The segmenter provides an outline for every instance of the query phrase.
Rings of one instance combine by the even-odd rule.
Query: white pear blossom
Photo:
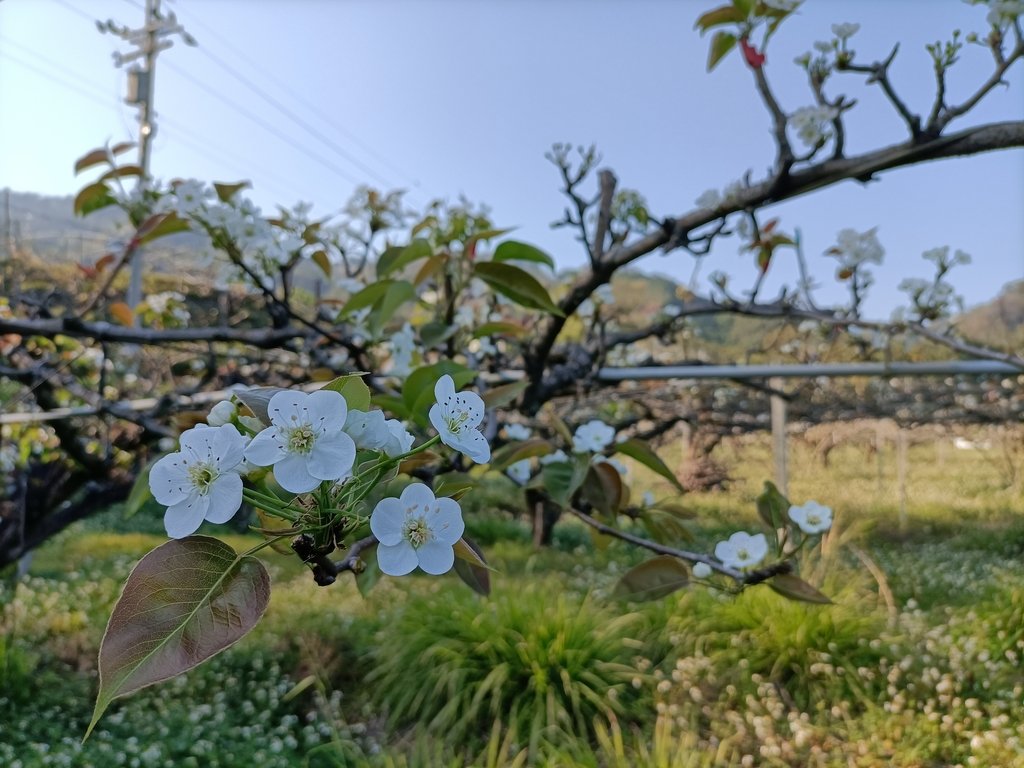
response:
[[[391,364],[387,374],[403,378],[408,375],[412,368],[412,358],[415,347],[415,337],[410,323],[405,323],[400,331],[393,333],[390,339]]]
[[[737,569],[743,569],[755,566],[764,559],[768,551],[768,544],[764,533],[759,533],[753,535],[740,531],[731,535],[728,540],[717,543],[715,549],[715,557],[725,565]]]
[[[559,449],[554,452],[543,456],[539,459],[541,465],[546,465],[556,463],[564,463],[569,461],[569,456],[561,449]]]
[[[337,481],[347,478],[352,472],[356,448],[353,439],[343,431],[348,411],[344,397],[336,392],[325,390],[308,393],[283,390],[273,395],[267,407],[272,426],[265,428],[253,439],[245,452],[245,458],[256,466],[272,466],[276,480],[285,490],[295,493],[304,493],[314,489],[323,481]]]
[[[987,16],[987,21],[994,27],[1001,28],[1007,24],[1013,23],[1018,16],[1024,15],[1024,0],[993,0],[989,5],[989,12]]]
[[[518,484],[523,485],[530,480],[531,472],[530,459],[523,459],[512,464],[506,469],[507,475]]]
[[[383,450],[390,440],[391,435],[387,427],[385,414],[380,410],[367,411],[350,410],[347,415],[343,430],[352,438],[357,448],[372,450]]]
[[[699,196],[696,200],[696,204],[699,208],[714,209],[718,207],[722,202],[722,196],[716,189],[708,189]]]
[[[247,441],[232,424],[216,427],[199,426],[181,434],[180,450],[163,457],[153,465],[149,478],[150,489],[155,499],[167,508],[164,519],[165,529],[171,538],[183,538],[195,532],[204,520],[219,524],[227,522],[237,512],[242,500],[242,481],[239,473]]]
[[[831,29],[834,35],[841,40],[846,40],[851,37],[859,31],[860,27],[859,23],[846,22],[844,23],[831,24]]]
[[[531,430],[523,424],[511,423],[505,426],[505,431],[508,439],[521,441],[529,439],[531,435]]]
[[[431,490],[423,483],[414,483],[406,487],[399,498],[384,498],[375,506],[370,518],[370,529],[379,541],[377,552],[379,567],[383,573],[394,576],[406,575],[418,566],[427,573],[437,575],[445,573],[455,564],[453,547],[465,531],[459,504],[451,498],[436,498]]]
[[[852,267],[866,263],[883,264],[884,250],[877,237],[877,232],[875,228],[862,232],[849,228],[844,228],[837,233],[835,249],[839,252],[842,264]]]
[[[615,429],[599,420],[594,419],[578,427],[573,437],[573,450],[578,453],[585,452],[600,452],[614,440],[615,434]]]
[[[463,453],[476,463],[487,463],[490,459],[490,446],[479,429],[484,415],[484,404],[482,398],[474,392],[457,393],[451,376],[446,374],[438,380],[434,391],[437,402],[431,407],[428,415],[431,423],[438,432],[443,443]]]
[[[789,124],[796,132],[799,139],[808,146],[813,147],[829,138],[832,134],[827,124],[836,117],[838,113],[833,107],[809,106],[797,109],[789,118]]]
[[[406,453],[410,451],[414,441],[414,437],[402,423],[395,419],[387,419],[385,425],[389,434],[387,442],[383,447],[385,454],[392,458]]]
[[[218,427],[231,422],[237,413],[237,407],[230,401],[220,401],[212,407],[207,420],[207,424],[212,427]]]
[[[799,506],[791,506],[788,511],[789,518],[805,533],[813,535],[823,533],[829,530],[832,524],[832,510],[814,501],[809,501]]]
[[[709,578],[713,572],[711,567],[707,563],[701,562],[696,562],[692,568],[692,574],[694,578],[701,579]]]

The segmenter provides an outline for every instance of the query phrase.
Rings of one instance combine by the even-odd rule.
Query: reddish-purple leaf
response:
[[[100,687],[86,739],[112,700],[190,670],[240,639],[255,626],[269,603],[270,581],[266,569],[256,557],[237,555],[231,547],[211,537],[195,536],[168,542],[146,555],[133,569],[115,606],[101,644],[99,658]]]

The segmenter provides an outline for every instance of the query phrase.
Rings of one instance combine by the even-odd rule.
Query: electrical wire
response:
[[[277,86],[308,112],[316,116],[332,129],[343,135],[367,154],[394,173],[410,182],[412,186],[419,188],[421,184],[408,173],[342,125],[311,101],[294,91],[294,84],[285,82],[281,77],[270,71],[222,36],[212,27],[194,16],[189,16],[188,23],[205,30],[223,48],[227,49],[244,62],[250,69]],[[343,155],[350,158],[351,155],[321,133],[296,117],[282,104],[265,93],[261,88],[203,46],[199,46],[200,51],[278,109]],[[366,168],[361,162],[359,167]]]

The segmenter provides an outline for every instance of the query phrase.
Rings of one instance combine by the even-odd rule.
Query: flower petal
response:
[[[344,427],[348,411],[348,407],[343,395],[331,390],[319,390],[308,394],[305,405],[311,418],[311,423],[316,431],[329,435],[339,432]]]
[[[404,505],[396,498],[390,497],[382,499],[375,507],[370,518],[370,525],[371,531],[382,545],[393,546],[402,541],[403,535],[402,531],[406,518]]]
[[[209,499],[209,507],[204,518],[212,523],[220,524],[228,522],[235,514],[241,505],[242,499],[242,479],[236,472],[228,472],[219,476],[211,485],[207,495]]]
[[[457,394],[455,400],[457,409],[466,413],[467,417],[464,423],[464,427],[475,428],[479,426],[483,419],[485,411],[484,403],[480,395],[474,392],[468,391]]]
[[[205,457],[210,454],[213,441],[216,433],[208,426],[194,427],[182,433],[179,438],[179,443],[183,452],[190,456],[193,451],[197,455]]]
[[[442,497],[436,500],[436,511],[427,518],[427,522],[437,542],[450,546],[454,545],[462,536],[465,530],[465,524],[463,520],[460,505],[454,499]]]
[[[309,474],[322,480],[339,480],[347,477],[351,474],[356,454],[356,445],[350,436],[339,431],[331,435],[325,435],[317,439],[311,452],[306,459],[306,469]]]
[[[303,424],[312,423],[306,402],[309,395],[303,392],[288,390],[283,390],[274,394],[268,404],[268,414],[274,426],[289,428]]]
[[[454,404],[454,400],[456,392],[453,379],[450,375],[445,374],[436,382],[434,390],[436,402],[444,407],[448,404]]]
[[[403,576],[414,570],[417,565],[417,557],[416,552],[406,540],[394,545],[379,544],[377,548],[378,564],[383,573],[393,576]]]
[[[425,543],[414,551],[418,561],[419,567],[429,574],[436,575],[447,573],[454,566],[454,552],[452,546],[438,541],[434,540]]]
[[[489,443],[480,431],[475,429],[471,429],[465,431],[460,435],[456,445],[451,445],[475,462],[481,464],[489,463],[491,455]]]
[[[255,436],[244,451],[244,458],[256,466],[270,466],[281,461],[288,455],[284,445],[284,439],[277,427],[273,426],[265,429]]]
[[[400,498],[403,509],[407,510],[407,514],[411,514],[416,513],[421,514],[432,508],[435,503],[435,496],[431,489],[423,483],[419,482],[414,482],[407,486],[402,492]]]
[[[149,482],[150,489],[155,499],[161,504],[167,506],[175,505],[187,499],[194,489],[185,467],[183,454],[176,452],[163,457],[155,463],[150,471]]]
[[[429,410],[428,417],[431,424],[441,437],[442,442],[450,446],[449,439],[451,439],[452,432],[445,421],[442,408],[439,404],[433,404]]]
[[[239,464],[242,460],[247,444],[246,438],[240,434],[235,426],[231,424],[226,424],[216,428],[212,444],[214,464],[222,472],[227,472]]]
[[[298,455],[290,455],[275,464],[273,469],[275,480],[286,490],[293,493],[302,493],[310,491],[320,485],[321,479],[314,477],[308,470],[306,457]]]
[[[169,507],[166,511],[164,517],[164,523],[168,536],[177,539],[189,536],[199,528],[205,518],[209,505],[209,498],[195,493],[188,498],[178,504]]]

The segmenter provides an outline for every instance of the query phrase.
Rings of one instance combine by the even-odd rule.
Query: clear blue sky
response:
[[[760,177],[773,155],[767,117],[754,92],[750,74],[733,55],[710,75],[704,72],[707,44],[692,27],[695,17],[715,2],[564,0],[526,1],[163,0],[201,44],[199,49],[179,44],[161,55],[155,90],[159,124],[152,165],[155,176],[254,181],[253,198],[270,211],[278,201],[308,200],[319,214],[339,209],[357,181],[409,188],[412,202],[462,195],[489,204],[499,225],[518,226],[517,236],[548,249],[564,267],[579,264],[583,254],[569,233],[548,228],[563,210],[555,170],[542,156],[552,142],[596,143],[623,186],[641,190],[656,215],[681,215],[705,188],[722,187],[748,170]],[[884,316],[901,299],[895,287],[904,276],[926,274],[920,252],[943,243],[972,253],[975,264],[960,271],[958,285],[970,304],[987,300],[1006,282],[1024,277],[1024,150],[1016,150],[893,172],[868,188],[851,183],[773,208],[785,228],[801,227],[813,271],[827,287],[819,297],[838,298],[831,261],[821,256],[841,227],[877,228],[887,255],[869,311]],[[69,195],[83,183],[72,175],[72,161],[90,147],[135,136],[135,109],[122,105],[125,75],[112,64],[111,53],[125,44],[94,29],[91,17],[139,25],[143,17],[139,0],[0,0],[0,188]],[[933,76],[924,43],[946,38],[952,29],[983,31],[985,11],[954,0],[809,0],[772,41],[766,70],[787,110],[812,103],[794,57],[828,35],[832,21],[861,22],[853,47],[864,62],[884,57],[897,40],[902,46],[892,70],[894,82],[917,112],[931,104]],[[903,126],[878,91],[845,74],[828,85],[860,100],[848,119],[850,153],[903,140]],[[997,90],[967,121],[1024,119],[1024,64],[1010,71],[1011,88]],[[950,99],[959,102],[990,70],[990,56],[979,47],[968,47],[950,76]],[[735,241],[722,241],[702,270],[723,269],[749,284],[753,257],[738,254]],[[646,269],[686,280],[694,267],[692,257],[676,252],[640,262]],[[239,73],[331,141],[313,136],[231,74]],[[770,291],[794,275],[788,264],[778,263],[766,287]]]

